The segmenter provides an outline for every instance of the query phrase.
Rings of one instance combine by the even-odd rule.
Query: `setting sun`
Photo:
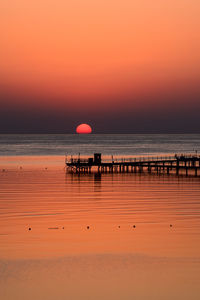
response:
[[[81,134],[90,134],[92,131],[92,129],[90,125],[86,124],[82,124],[78,125],[76,129],[76,133]]]

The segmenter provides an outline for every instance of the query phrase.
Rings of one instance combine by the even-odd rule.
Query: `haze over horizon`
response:
[[[200,2],[196,0],[184,0],[168,1],[156,0],[152,2],[147,0],[104,1],[76,0],[70,3],[63,0],[37,0],[33,2],[28,2],[24,0],[2,0],[0,6],[0,28],[1,38],[0,61],[0,133],[75,133],[76,126],[81,123],[87,123],[91,125],[94,133],[200,133],[200,120],[199,116],[200,106]]]

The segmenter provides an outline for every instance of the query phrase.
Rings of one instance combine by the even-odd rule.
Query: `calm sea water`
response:
[[[133,134],[117,134],[113,135],[109,134],[90,134],[92,135],[62,134],[56,135],[52,134],[44,135],[35,135],[0,135],[0,156],[11,155],[55,155],[76,154],[80,153],[86,155],[96,152],[100,152],[106,155],[127,155],[154,154],[184,152],[192,152],[196,150],[200,151],[200,134],[187,134],[183,135],[171,134],[163,134],[165,135],[157,134],[149,135]]]
[[[156,175],[127,173],[119,174],[66,174],[64,167],[64,153],[71,154],[101,152],[106,155],[132,155],[200,151],[200,135],[49,135],[0,135],[0,294],[0,300],[58,300],[86,300],[130,300],[134,299],[167,300],[174,299],[189,300],[199,300],[200,293],[200,178],[192,176]]]

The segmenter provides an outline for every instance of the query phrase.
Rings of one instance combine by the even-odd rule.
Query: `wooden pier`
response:
[[[194,154],[176,154],[172,156],[162,156],[144,157],[122,158],[120,159],[118,158],[114,159],[112,155],[110,160],[101,158],[101,153],[95,153],[93,157],[90,157],[86,159],[81,158],[80,155],[76,158],[71,157],[68,159],[67,155],[65,160],[66,168],[67,172],[76,173],[89,173],[93,172],[102,173],[140,173],[147,172],[150,174],[159,174],[164,173],[168,174],[173,173],[177,175],[182,174],[187,176],[189,175],[200,176],[200,155]]]

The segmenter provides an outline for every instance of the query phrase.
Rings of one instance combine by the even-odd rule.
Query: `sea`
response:
[[[200,134],[30,134],[32,135],[22,134],[9,135],[5,134],[0,136],[0,156],[7,156],[24,155],[28,156],[37,155],[76,155],[80,153],[84,155],[90,155],[96,152],[105,155],[148,155],[172,153],[195,153],[195,151],[200,151]]]
[[[181,153],[200,153],[200,134],[147,134],[129,134],[125,135],[97,134],[84,135],[68,134],[48,134],[38,135],[0,135],[0,300],[66,300],[133,300],[172,300],[198,300],[200,296],[200,177],[169,174],[128,173],[80,174],[67,173],[65,167],[65,155],[78,155],[89,156],[96,152],[106,156],[148,156]]]

